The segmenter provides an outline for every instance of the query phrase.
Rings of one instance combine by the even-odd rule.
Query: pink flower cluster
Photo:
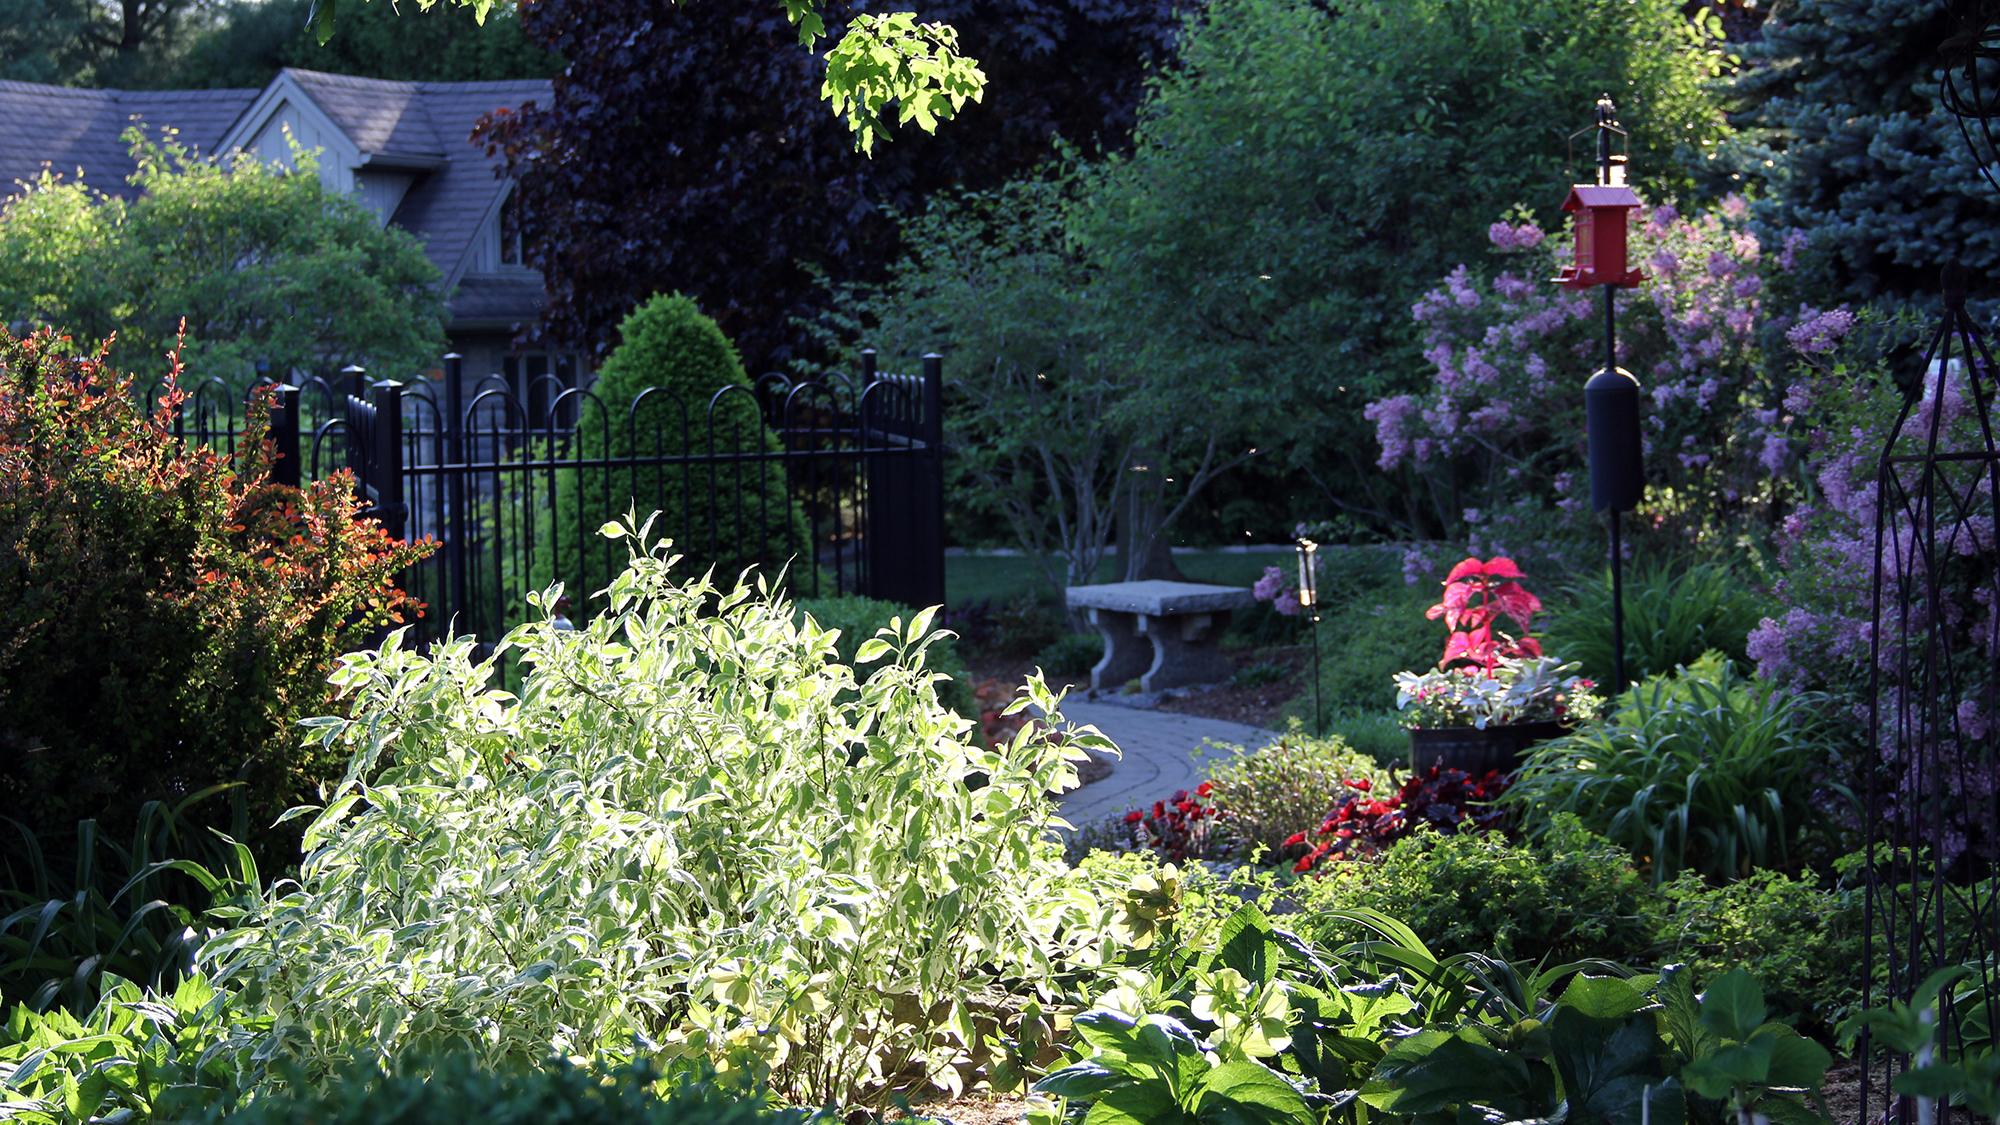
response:
[[[1278,566],[1266,567],[1263,575],[1252,587],[1253,597],[1259,601],[1272,601],[1274,610],[1281,615],[1290,616],[1298,615],[1302,608],[1296,592],[1288,584],[1284,573]]]

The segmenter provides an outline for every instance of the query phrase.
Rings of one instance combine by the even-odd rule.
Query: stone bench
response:
[[[1089,610],[1089,619],[1104,638],[1105,654],[1092,671],[1091,687],[1111,691],[1137,677],[1144,693],[1191,684],[1217,682],[1227,678],[1231,669],[1218,644],[1234,610],[1251,606],[1255,600],[1249,588],[1150,580],[1072,587],[1066,593],[1069,608]]]

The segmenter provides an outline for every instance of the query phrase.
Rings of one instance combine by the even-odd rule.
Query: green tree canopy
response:
[[[438,276],[413,235],[380,225],[375,214],[350,197],[323,189],[312,153],[298,152],[296,175],[244,157],[226,167],[199,159],[171,140],[153,143],[135,129],[127,134],[139,165],[131,180],[141,193],[130,202],[48,174],[0,207],[0,320],[47,324],[84,340],[117,336],[110,362],[125,369],[150,370],[174,343],[183,318],[187,335],[182,354],[192,376],[242,384],[259,360],[278,372],[357,363],[385,376],[414,372],[432,363],[445,347]]]
[[[515,3],[498,4],[481,23],[469,8],[441,6],[399,13],[388,4],[365,4],[346,9],[326,40],[307,24],[313,0],[235,0],[220,11],[215,29],[192,44],[185,60],[166,80],[178,88],[261,87],[285,67],[397,81],[461,82],[553,77],[563,69],[563,60],[534,43],[524,32]]]
[[[853,132],[857,148],[870,152],[876,140],[887,135],[884,118],[893,105],[898,120],[934,133],[938,121],[951,118],[967,101],[981,98],[986,79],[975,60],[959,54],[956,28],[945,22],[921,22],[913,12],[861,13],[848,21],[837,43],[826,54],[826,79],[821,91],[834,113],[844,118]],[[777,0],[790,23],[797,28],[800,45],[809,51],[828,35],[823,0]],[[314,25],[323,39],[333,34],[337,10],[352,10],[353,0],[341,9],[334,0],[322,0],[313,7]],[[501,0],[444,0],[454,6],[470,8],[482,23]],[[417,0],[419,9],[428,10],[441,0]]]
[[[187,48],[206,28],[205,0],[0,0],[0,79],[62,85],[140,88],[153,88],[174,71]]]
[[[1653,194],[1685,184],[1684,159],[1727,128],[1702,83],[1714,69],[1708,43],[1670,0],[1361,0],[1334,11],[1310,0],[1214,0],[1187,30],[1176,65],[1157,77],[1132,152],[1083,169],[1051,234],[1044,194],[912,223],[914,252],[875,317],[952,340],[951,368],[969,383],[968,402],[1022,402],[1058,412],[1087,402],[1092,427],[1126,451],[1116,471],[1097,476],[1097,511],[1129,496],[1119,534],[1126,578],[1147,577],[1163,535],[1225,467],[1286,448],[1332,504],[1380,514],[1380,497],[1406,484],[1382,477],[1364,405],[1417,384],[1427,375],[1409,308],[1437,277],[1486,247],[1488,226],[1524,203],[1552,220],[1570,182],[1590,172],[1594,138],[1568,139],[1592,123],[1596,98],[1612,91],[1631,134],[1632,162]],[[961,448],[1020,455],[1010,482],[1082,527],[1089,511],[1025,439],[1008,435],[1010,408],[992,412],[989,434],[960,436]],[[1088,447],[1059,437],[1051,445],[1068,457]],[[1005,492],[992,480],[981,485],[988,500]]]
[[[1408,309],[1434,279],[1485,246],[1488,226],[1521,203],[1552,219],[1570,181],[1590,173],[1592,138],[1568,139],[1591,123],[1595,99],[1610,91],[1628,128],[1634,172],[1658,196],[1687,183],[1676,170],[1690,150],[1719,140],[1726,124],[1701,85],[1713,68],[1707,45],[1670,0],[1364,0],[1332,10],[1304,0],[1217,0],[1183,43],[1178,66],[1160,77],[1133,154],[1098,167],[1074,219],[1074,235],[1098,265],[1107,315],[1122,328],[1122,361],[1146,374],[1110,419],[1152,446],[1200,449],[1214,433],[1237,434],[1236,446],[1291,444],[1299,461],[1313,463],[1332,501],[1365,509],[1368,492],[1383,487],[1360,416],[1366,401],[1419,379],[1424,370]]]

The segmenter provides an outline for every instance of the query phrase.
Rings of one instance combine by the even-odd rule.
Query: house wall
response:
[[[357,188],[355,170],[361,159],[359,148],[319,110],[287,97],[243,149],[264,160],[292,167],[292,148],[286,134],[304,151],[319,150],[319,171],[322,182],[328,191],[353,192]]]
[[[417,177],[414,173],[387,171],[357,171],[354,175],[356,190],[361,202],[377,215],[378,225],[386,226]]]

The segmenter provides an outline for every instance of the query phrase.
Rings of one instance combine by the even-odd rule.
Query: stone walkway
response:
[[[1061,796],[1057,803],[1063,817],[1078,827],[1170,797],[1176,789],[1191,789],[1206,777],[1207,764],[1229,753],[1204,744],[1209,742],[1255,750],[1278,738],[1277,733],[1245,724],[1135,708],[1113,703],[1085,701],[1073,698],[1064,702],[1060,713],[1073,724],[1094,726],[1123,751],[1110,776]]]

